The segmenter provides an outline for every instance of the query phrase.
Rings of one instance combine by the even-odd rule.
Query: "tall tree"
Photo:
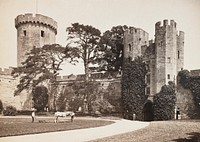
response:
[[[123,51],[124,45],[123,41],[124,35],[125,30],[128,28],[125,24],[124,26],[116,26],[111,28],[113,29],[105,31],[100,41],[99,51],[98,53],[98,57],[96,60],[99,65],[99,66],[98,70],[111,71],[118,71],[122,69],[123,55]]]
[[[68,43],[71,47],[75,47],[78,48],[78,52],[77,52],[79,56],[82,60],[84,64],[85,74],[85,81],[87,82],[89,78],[89,68],[90,64],[94,62],[94,61],[97,57],[96,50],[97,52],[99,42],[101,37],[101,33],[100,30],[88,25],[78,24],[80,23],[73,23],[71,27],[67,27],[66,31],[68,35],[67,39]]]
[[[15,95],[17,95],[24,90],[31,90],[39,84],[44,82],[55,83],[56,81],[56,77],[59,73],[57,72],[62,69],[60,67],[63,62],[67,60],[71,63],[75,63],[76,61],[75,57],[77,56],[76,51],[76,49],[71,49],[73,48],[67,47],[65,48],[57,44],[52,44],[54,45],[46,45],[40,48],[35,48],[35,47],[28,53],[28,57],[25,62],[22,63],[22,66],[18,67],[13,70],[12,74],[15,78],[18,77],[20,78],[19,85],[18,83],[17,88],[15,92]]]

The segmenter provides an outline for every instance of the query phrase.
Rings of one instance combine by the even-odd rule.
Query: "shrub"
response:
[[[3,115],[6,116],[15,116],[17,113],[17,109],[15,107],[11,106],[7,106],[5,110],[3,110]]]
[[[168,84],[170,85],[165,85],[162,87],[160,92],[154,96],[154,120],[169,120],[174,118],[174,113],[176,112],[174,112],[176,100],[175,88],[174,84],[170,83]]]
[[[1,100],[0,101],[0,114],[2,112],[3,108],[3,104]]]

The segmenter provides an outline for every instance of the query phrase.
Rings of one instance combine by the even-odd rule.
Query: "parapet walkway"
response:
[[[115,135],[129,132],[137,130],[145,127],[149,125],[149,123],[147,122],[132,121],[128,120],[120,119],[122,120],[111,120],[116,122],[114,123],[109,125],[93,128],[81,129],[66,131],[54,132],[38,134],[24,135],[20,136],[16,136],[6,137],[0,138],[0,142],[59,142],[63,141],[74,142],[81,142],[93,140],[100,138],[111,136]],[[105,120],[109,120],[107,119],[102,119]]]

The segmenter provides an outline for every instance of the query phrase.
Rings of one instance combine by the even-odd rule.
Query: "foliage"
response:
[[[102,38],[101,38],[98,50],[98,57],[96,60],[96,61],[99,65],[98,70],[113,71],[118,71],[122,69],[123,55],[124,44],[123,43],[124,33],[125,31],[128,27],[124,25],[125,26],[122,26],[118,25],[120,26],[115,26],[110,30],[106,30],[108,31],[104,32]]]
[[[9,107],[8,105],[4,111],[3,109],[3,115],[6,116],[15,116],[17,113],[17,109],[13,106],[9,105]]]
[[[198,76],[192,76],[190,75],[188,70],[183,70],[178,73],[179,82],[185,89],[189,89],[192,93],[194,99],[195,109],[193,113],[192,114],[194,115],[189,117],[198,117],[199,119],[200,115],[200,77]]]
[[[137,57],[139,58],[135,58],[135,60],[129,62],[129,59],[126,59],[124,64],[123,66],[122,85],[122,104],[124,116],[125,117],[130,115],[131,116],[134,114],[136,114],[136,119],[141,120],[143,120],[143,112],[142,114],[143,107],[147,99],[147,95],[145,95],[145,86],[146,88],[145,80],[145,76],[147,72],[147,68],[145,63],[141,57]],[[131,119],[133,118],[128,118]]]
[[[93,107],[94,112],[97,112],[98,111],[103,114],[107,114],[111,113],[115,111],[113,106],[105,99],[96,99],[93,103],[92,107]]]
[[[36,111],[40,111],[44,110],[44,109],[46,106],[48,102],[48,91],[46,87],[44,86],[37,86],[32,90],[32,94],[33,98],[32,99],[34,104],[33,105],[34,108],[38,110]]]
[[[97,58],[97,54],[96,54],[99,42],[101,37],[101,33],[100,30],[88,25],[78,24],[80,23],[73,23],[71,27],[67,27],[66,32],[67,30],[68,37],[67,39],[68,45],[72,47],[77,49],[78,58],[79,56],[82,60],[84,64],[85,72],[85,80],[88,81],[89,77],[89,65],[94,62],[95,58]]]
[[[78,82],[73,84],[73,88],[75,91],[75,95],[76,93],[74,100],[72,101],[75,101],[80,100],[77,102],[79,102],[78,104],[82,105],[81,108],[82,106],[82,110],[85,114],[85,112],[91,113],[93,111],[92,106],[93,102],[96,100],[96,96],[98,96],[99,92],[99,86],[97,82],[93,81],[89,81],[87,82]]]
[[[0,101],[0,114],[3,110],[3,104],[1,100]]]
[[[75,96],[74,91],[73,89],[72,91],[72,87],[68,85],[64,86],[62,86],[62,89],[59,95],[57,100],[56,101],[56,106],[58,111],[62,111],[71,110],[76,111],[70,106],[68,106],[71,101],[74,97]]]
[[[174,118],[174,113],[176,112],[174,112],[176,100],[175,87],[174,83],[170,82],[169,81],[169,85],[166,85],[162,86],[161,91],[157,94],[155,95],[153,99],[154,99],[154,120],[169,120]]]
[[[109,105],[112,105],[114,110],[116,111],[114,112],[122,112],[121,103],[121,83],[117,82],[112,82],[114,83],[110,83],[107,89],[103,92],[104,94],[103,98],[111,104]]]
[[[60,65],[65,61],[67,61],[73,64],[76,62],[76,56],[77,58],[76,50],[69,47],[65,48],[57,44],[52,44],[54,45],[44,45],[43,47],[39,48],[34,47],[27,55],[28,56],[26,60],[22,64],[22,66],[15,68],[14,69],[12,73],[13,77],[19,77],[20,79],[19,83],[17,86],[17,90],[15,90],[15,95],[19,95],[23,90],[31,90],[39,84],[46,82],[51,83],[55,83],[56,79],[57,74],[58,76],[58,71],[61,70]]]

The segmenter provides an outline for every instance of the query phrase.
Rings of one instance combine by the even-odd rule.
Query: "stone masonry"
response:
[[[146,77],[146,81],[147,85],[146,92],[147,95],[152,96],[160,91],[161,87],[166,84],[170,81],[173,81],[176,85],[176,77],[178,73],[178,71],[182,70],[184,65],[184,32],[180,31],[178,34],[176,27],[176,23],[172,20],[170,20],[170,24],[168,20],[164,20],[162,26],[161,22],[157,22],[155,25],[155,40],[148,40],[148,33],[140,29],[135,28],[131,28],[126,31],[124,35],[124,57],[126,58],[131,57],[133,61],[133,59],[138,56],[143,56],[145,60],[149,67],[149,72]]]

